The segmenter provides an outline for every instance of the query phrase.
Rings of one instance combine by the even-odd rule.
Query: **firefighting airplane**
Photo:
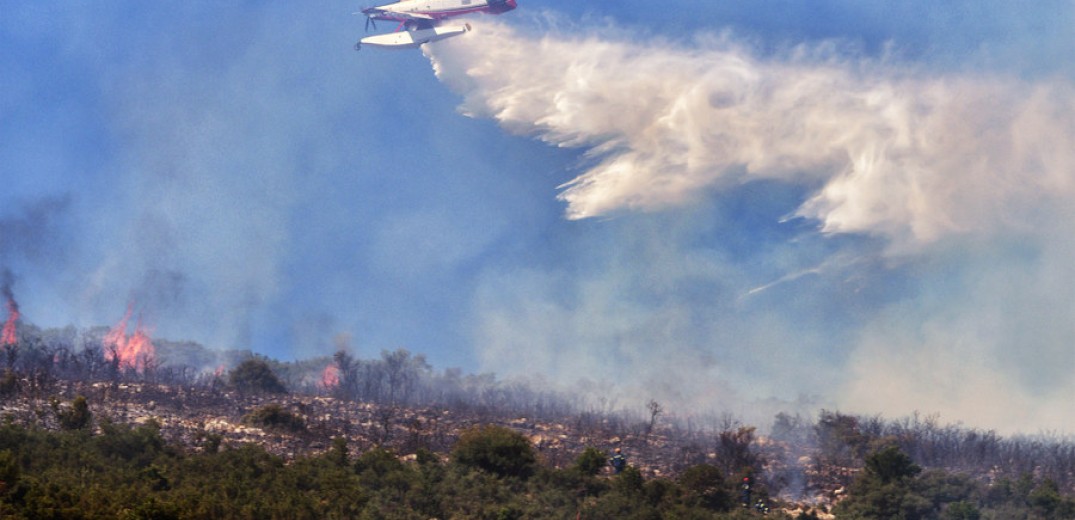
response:
[[[392,21],[400,23],[394,32],[365,37],[355,44],[356,51],[364,45],[387,48],[416,48],[426,43],[460,35],[470,30],[470,24],[454,25],[441,25],[446,19],[473,13],[486,13],[499,14],[517,8],[517,0],[401,0],[395,3],[363,9],[361,13],[367,15],[366,28],[367,32],[371,25],[376,29],[376,21]]]

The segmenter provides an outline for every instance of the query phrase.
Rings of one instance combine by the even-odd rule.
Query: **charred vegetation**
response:
[[[804,504],[802,514],[824,513],[840,502],[846,515],[867,515],[897,486],[917,508],[908,516],[979,511],[1020,503],[1065,519],[1075,487],[1075,443],[1060,435],[1005,436],[960,425],[941,424],[935,415],[889,419],[822,410],[814,417],[779,413],[765,434],[730,417],[677,417],[654,400],[634,411],[589,404],[578,397],[486,375],[467,375],[456,369],[435,371],[423,357],[400,348],[366,360],[341,349],[332,356],[285,363],[241,351],[215,352],[195,344],[155,340],[139,347],[137,362],[126,363],[113,330],[43,330],[21,323],[14,343],[2,345],[4,367],[0,377],[0,413],[8,428],[98,436],[134,431],[159,436],[159,444],[193,457],[253,447],[286,463],[326,456],[345,461],[378,450],[402,461],[449,461],[504,477],[541,477],[545,471],[563,471],[580,490],[579,503],[607,492],[649,494],[654,508],[676,496],[677,503],[720,509],[744,500],[737,482],[750,481],[749,502]],[[619,447],[630,459],[629,477],[614,476],[602,460]],[[956,489],[950,500],[928,494],[929,486]],[[586,481],[591,478],[623,480],[613,487]]]

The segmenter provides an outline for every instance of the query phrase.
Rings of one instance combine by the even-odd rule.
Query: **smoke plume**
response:
[[[894,248],[916,247],[950,235],[1032,226],[1034,208],[1069,204],[1075,191],[1070,173],[1075,165],[1075,150],[1069,145],[1075,132],[1075,105],[1071,85],[1056,83],[1027,84],[1011,77],[931,75],[881,60],[846,60],[836,45],[801,46],[782,56],[761,58],[729,37],[705,36],[690,48],[657,41],[643,44],[585,36],[526,36],[505,25],[483,20],[472,36],[428,49],[437,76],[466,98],[461,109],[471,116],[495,118],[508,131],[538,138],[556,146],[585,148],[593,162],[560,192],[570,219],[607,215],[626,210],[658,210],[698,200],[704,194],[753,179],[773,179],[816,188],[795,214],[817,220],[826,233],[867,233],[888,239]]]
[[[20,318],[19,307],[14,297],[13,289],[14,277],[10,270],[5,269],[0,272],[0,295],[3,299],[7,313],[7,318],[0,333],[0,346],[6,346],[16,344],[18,340],[17,335],[17,323]]]
[[[509,132],[584,151],[587,161],[559,193],[569,219],[618,216],[601,224],[614,238],[592,248],[590,261],[572,271],[535,269],[486,280],[477,307],[485,316],[476,333],[487,366],[509,371],[512,364],[569,377],[625,379],[634,398],[657,395],[682,405],[710,407],[732,398],[819,395],[824,404],[899,415],[921,410],[1008,431],[1042,428],[1075,429],[1075,415],[1059,405],[1075,388],[1062,373],[1075,367],[1070,316],[1075,312],[1075,271],[1069,265],[1075,186],[1075,88],[1060,79],[1030,80],[992,72],[942,72],[884,56],[866,57],[831,43],[816,43],[764,55],[729,36],[701,36],[691,44],[616,39],[589,33],[531,35],[493,20],[481,20],[470,35],[425,48],[437,76],[462,97],[463,114],[492,119]],[[718,232],[731,243],[737,231],[709,220],[715,213],[758,237],[749,257],[731,246],[699,247],[699,237]],[[769,204],[790,192],[798,195],[785,214],[766,224],[741,214],[754,203]],[[739,214],[712,207],[739,207]]]

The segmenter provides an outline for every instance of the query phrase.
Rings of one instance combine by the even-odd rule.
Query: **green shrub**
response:
[[[231,386],[241,391],[247,392],[279,394],[287,393],[287,388],[279,378],[271,369],[267,361],[257,358],[251,358],[242,362],[229,373],[229,381]]]
[[[607,463],[607,454],[593,447],[587,447],[577,458],[574,465],[574,469],[583,475],[594,476],[601,472]]]
[[[254,411],[243,417],[243,423],[268,429],[288,431],[298,433],[306,430],[305,422],[302,417],[295,414],[284,408],[278,404],[269,404]]]
[[[717,467],[707,464],[700,464],[686,469],[679,477],[679,483],[686,495],[689,502],[713,510],[729,510],[734,504],[733,494],[729,489],[723,475]]]
[[[452,460],[463,466],[480,469],[502,477],[511,476],[525,479],[533,475],[537,464],[536,454],[528,439],[522,435],[505,427],[486,425],[471,428],[463,432],[454,447],[452,453]]]
[[[83,396],[77,396],[71,403],[70,408],[61,407],[57,401],[52,401],[52,407],[55,413],[61,428],[65,430],[81,430],[89,427],[92,419],[92,415],[88,407],[87,399]]]

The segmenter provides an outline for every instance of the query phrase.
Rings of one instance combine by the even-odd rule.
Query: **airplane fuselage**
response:
[[[394,3],[365,9],[361,12],[367,16],[367,31],[371,22],[375,20],[399,22],[399,26],[393,33],[364,37],[354,47],[359,50],[363,45],[391,48],[413,48],[429,42],[460,35],[470,30],[470,25],[441,26],[443,22],[451,18],[476,13],[500,14],[517,8],[517,0],[403,0]]]
[[[423,15],[438,20],[480,12],[498,14],[512,10],[516,7],[516,0],[403,0],[395,3],[373,8],[374,10],[384,13],[373,17],[388,20],[398,20],[401,18],[395,13]]]

